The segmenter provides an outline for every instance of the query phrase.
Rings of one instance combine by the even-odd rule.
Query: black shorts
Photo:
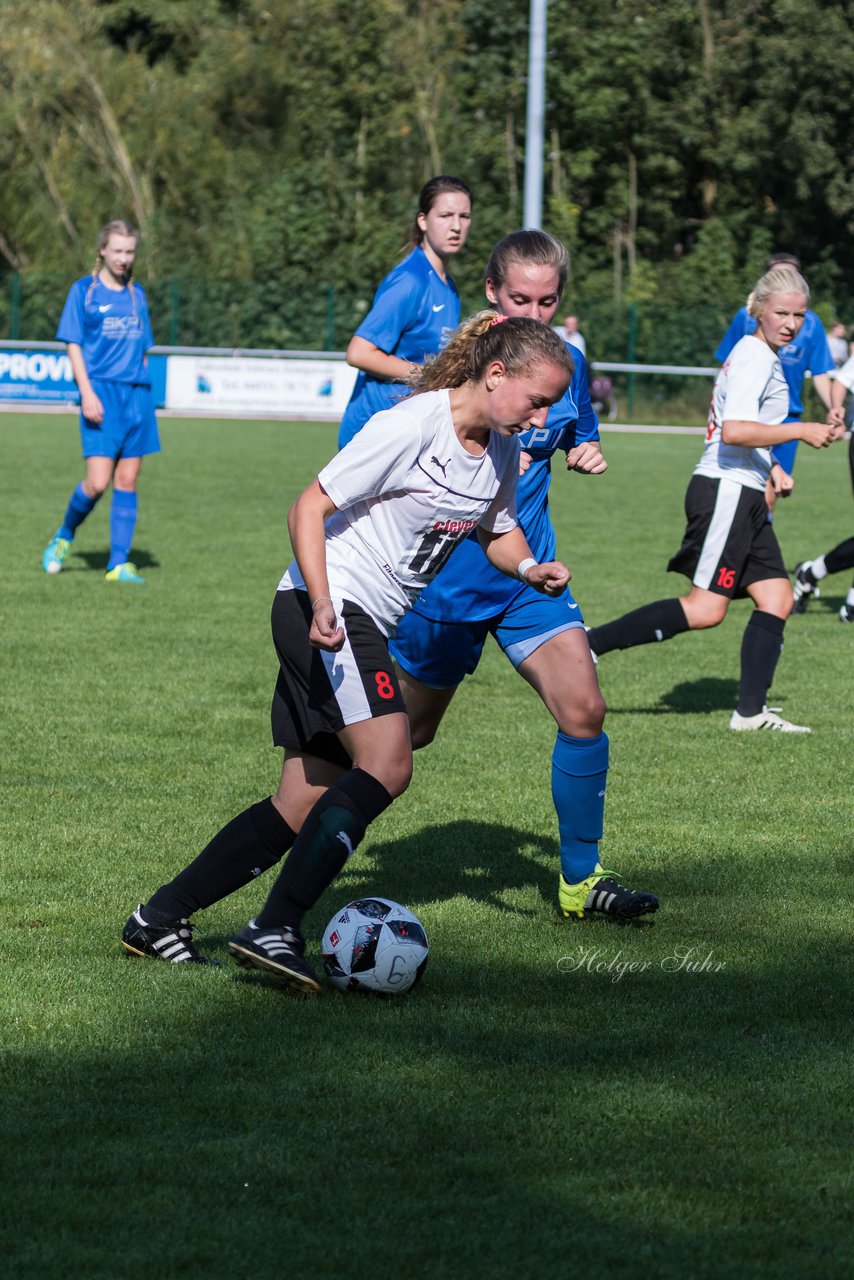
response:
[[[683,573],[696,586],[730,598],[745,597],[749,586],[755,582],[788,576],[769,515],[764,493],[730,480],[694,475],[690,481],[685,498],[687,525],[680,550],[668,563],[668,571]]]
[[[387,640],[367,613],[349,600],[336,601],[337,615],[347,634],[343,648],[335,654],[312,647],[309,642],[312,613],[307,592],[296,590],[281,590],[276,593],[272,610],[272,633],[281,666],[270,710],[274,745],[303,752],[349,769],[353,761],[336,735],[346,725],[394,712],[405,712],[405,706],[389,654]]]

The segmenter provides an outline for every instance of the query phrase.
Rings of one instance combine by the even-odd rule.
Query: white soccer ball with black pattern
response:
[[[323,968],[332,984],[343,990],[362,991],[385,994],[402,994],[411,990],[419,980],[427,963],[429,948],[424,927],[413,913],[399,903],[371,896],[351,902],[334,916],[327,926],[321,945]]]

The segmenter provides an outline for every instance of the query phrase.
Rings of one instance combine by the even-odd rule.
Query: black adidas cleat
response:
[[[793,590],[794,602],[792,612],[796,614],[804,614],[807,610],[810,599],[818,599],[820,595],[820,589],[811,571],[813,561],[800,562],[796,567],[793,580]]]
[[[619,883],[614,872],[605,871],[598,862],[592,874],[580,883],[569,884],[561,874],[559,878],[559,906],[564,916],[581,919],[588,915],[599,914],[621,919],[627,919],[654,912],[660,907],[659,899],[651,894],[628,889]]]
[[[306,996],[314,996],[320,993],[321,985],[313,969],[304,959],[305,941],[299,932],[287,926],[263,928],[251,921],[244,930],[229,941],[229,949],[238,964],[244,967],[259,970],[268,974],[280,985],[294,993]]]
[[[854,604],[845,603],[841,607],[839,613],[839,620],[844,623],[854,623]]]
[[[121,943],[129,953],[143,957],[160,958],[172,963],[189,963],[218,966],[220,962],[214,958],[201,955],[192,942],[193,926],[185,919],[169,921],[161,925],[148,924],[142,917],[142,904],[125,923]]]

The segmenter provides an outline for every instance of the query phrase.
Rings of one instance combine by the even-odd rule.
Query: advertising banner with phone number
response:
[[[169,410],[230,414],[261,414],[282,417],[333,419],[341,416],[348,402],[357,372],[342,360],[169,355],[164,406]]]

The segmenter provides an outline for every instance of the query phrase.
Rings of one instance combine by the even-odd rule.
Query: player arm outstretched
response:
[[[832,425],[825,423],[795,421],[776,425],[770,425],[757,422],[734,419],[725,419],[722,425],[721,438],[725,444],[753,448],[769,447],[795,440],[800,440],[817,449],[828,446],[834,438],[834,430]]]
[[[294,554],[312,606],[312,622],[309,638],[314,647],[337,653],[343,645],[345,637],[343,629],[339,625],[329,590],[326,560],[324,527],[326,519],[338,510],[316,478],[297,498],[288,511],[288,527]]]
[[[478,536],[486,556],[497,569],[511,577],[518,577],[536,590],[548,595],[558,595],[565,588],[571,577],[569,569],[559,561],[538,563],[533,556],[521,528],[517,525],[509,531],[498,534],[486,530],[482,526],[478,528]]]

